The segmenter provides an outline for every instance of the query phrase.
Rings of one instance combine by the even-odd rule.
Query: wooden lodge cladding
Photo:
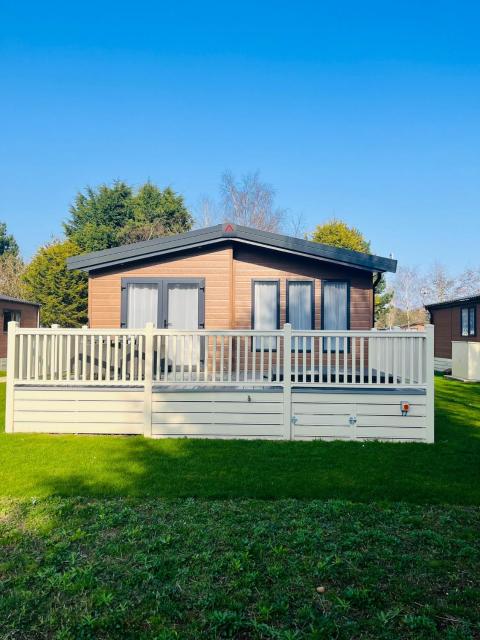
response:
[[[4,369],[6,365],[7,351],[7,332],[8,322],[14,320],[18,322],[20,327],[37,327],[39,316],[39,305],[35,303],[6,296],[0,295],[0,369]]]
[[[476,342],[480,341],[480,334],[478,329],[480,326],[480,296],[474,296],[474,297],[461,299],[447,302],[429,305],[426,307],[431,316],[431,321],[435,328],[435,358],[452,359],[452,341],[463,341]],[[462,326],[462,311],[464,315],[464,321]]]
[[[205,329],[250,329],[252,320],[252,280],[278,280],[280,300],[280,327],[287,321],[287,281],[292,280],[311,280],[314,286],[314,309],[315,329],[321,329],[321,299],[322,281],[347,281],[349,286],[350,312],[350,329],[367,330],[373,326],[373,295],[372,272],[360,269],[290,254],[280,253],[274,250],[252,246],[237,245],[232,242],[218,246],[190,249],[177,254],[89,273],[89,322],[91,328],[113,328],[121,326],[122,298],[122,278],[154,277],[163,278],[203,278],[205,283]]]

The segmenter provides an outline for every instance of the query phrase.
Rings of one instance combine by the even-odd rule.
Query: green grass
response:
[[[113,640],[192,640],[217,638],[295,640],[337,639],[472,640],[480,637],[480,388],[437,378],[436,444],[236,442],[180,440],[153,441],[137,438],[0,434],[0,549],[0,639]],[[0,403],[4,403],[5,385],[0,384]]]
[[[358,501],[382,500],[473,505],[480,505],[480,385],[467,385],[438,377],[436,381],[436,444],[405,443],[225,441],[217,440],[149,440],[142,437],[15,435],[0,434],[0,495],[17,497],[78,496],[102,497],[106,496],[178,498],[191,497],[214,499],[233,498],[255,498],[344,499]],[[4,396],[5,386],[0,384],[0,397]]]
[[[0,377],[5,377],[6,375],[6,371],[0,370]]]
[[[415,640],[438,638],[464,640],[480,637],[480,549],[478,543],[480,510],[472,507],[425,507],[403,504],[355,504],[342,501],[198,501],[191,499],[173,501],[109,499],[53,498],[37,501],[0,501],[0,573],[2,584],[0,611],[1,638],[118,639],[274,638],[279,640],[377,638]]]

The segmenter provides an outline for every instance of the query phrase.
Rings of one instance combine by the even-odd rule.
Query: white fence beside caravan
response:
[[[141,330],[113,329],[24,329],[10,322],[8,367],[6,430],[13,432],[142,434],[153,437],[197,437],[295,439],[376,439],[433,442],[433,327],[428,326],[425,332],[391,331],[293,331],[289,324],[279,331],[231,331],[209,330],[187,331],[156,330],[152,324]]]

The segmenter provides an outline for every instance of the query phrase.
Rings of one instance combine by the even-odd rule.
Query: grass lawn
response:
[[[0,494],[8,497],[83,496],[101,497],[106,496],[144,497],[255,498],[344,499],[358,501],[383,500],[433,504],[440,503],[480,505],[480,385],[467,385],[438,377],[436,381],[436,441],[435,445],[367,442],[287,442],[199,440],[149,440],[142,437],[17,435],[0,434]],[[4,396],[5,386],[0,384],[0,393]]]
[[[6,375],[6,371],[0,370],[0,377],[5,377]]]
[[[215,638],[299,640],[369,638],[418,640],[434,638],[453,640],[480,638],[480,388],[437,378],[436,445],[326,442],[151,441],[140,438],[0,434],[0,639],[206,639]],[[0,384],[0,403],[6,387]]]
[[[29,639],[127,639],[269,638],[281,640],[330,638],[472,639],[480,636],[480,552],[478,542],[480,511],[472,507],[425,507],[403,504],[356,504],[343,501],[262,501],[132,500],[118,499],[53,498],[37,501],[0,501],[0,625],[2,638]]]

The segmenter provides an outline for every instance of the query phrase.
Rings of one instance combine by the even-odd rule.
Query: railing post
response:
[[[13,433],[14,429],[14,385],[16,366],[17,355],[16,350],[16,331],[19,326],[19,323],[15,321],[9,321],[8,326],[7,351],[7,364],[6,397],[5,430],[8,433]]]
[[[434,419],[435,421],[434,412],[435,384],[434,375],[434,325],[430,324],[425,326],[426,338],[426,356],[425,369],[426,391],[427,395],[426,400],[426,442],[430,443],[434,443]]]
[[[291,375],[291,353],[292,327],[290,323],[285,323],[283,330],[283,355],[284,359],[283,366],[283,390],[284,424],[284,439],[290,440],[293,439],[292,428],[292,418]]]
[[[143,384],[144,384],[144,437],[152,437],[152,409],[153,363],[154,341],[154,323],[147,323],[145,327],[145,372]]]

